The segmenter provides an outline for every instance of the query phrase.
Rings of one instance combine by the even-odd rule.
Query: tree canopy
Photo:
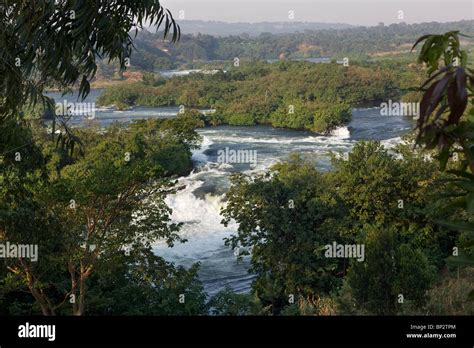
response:
[[[0,103],[0,114],[2,118],[14,116],[20,106],[26,103],[47,102],[42,93],[45,87],[68,88],[78,84],[80,96],[85,97],[90,89],[89,82],[95,76],[97,69],[97,60],[101,58],[118,61],[121,70],[126,67],[131,56],[133,46],[131,32],[132,28],[136,32],[149,22],[164,28],[165,37],[171,30],[173,41],[177,40],[180,34],[179,27],[175,22],[171,13],[160,5],[160,1],[152,0],[130,2],[117,0],[86,1],[70,0],[35,2],[34,7],[28,0],[16,1],[7,0],[0,4],[0,44],[2,48],[0,55],[1,94]]]

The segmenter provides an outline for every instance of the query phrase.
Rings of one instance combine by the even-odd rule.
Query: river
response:
[[[179,179],[179,184],[186,188],[166,198],[166,202],[173,209],[172,220],[184,223],[180,234],[189,240],[183,244],[177,244],[172,248],[168,248],[164,242],[159,242],[154,245],[155,253],[174,263],[188,267],[197,261],[201,263],[199,276],[207,293],[211,296],[228,286],[237,292],[249,292],[253,276],[248,273],[249,256],[238,262],[232,250],[224,245],[224,238],[236,232],[238,226],[234,223],[225,228],[221,223],[220,210],[225,203],[224,197],[229,185],[230,174],[237,172],[255,173],[267,170],[271,165],[280,160],[284,160],[291,153],[296,152],[313,159],[320,170],[330,170],[329,152],[334,151],[342,154],[348,152],[358,140],[379,140],[387,147],[391,147],[400,141],[400,136],[413,128],[414,122],[411,118],[400,116],[380,116],[380,108],[354,108],[353,119],[347,127],[338,128],[329,136],[319,136],[311,132],[280,129],[264,126],[241,127],[237,126],[222,126],[197,130],[203,139],[201,148],[193,152],[194,170],[190,175]],[[168,107],[152,108],[137,107],[126,111],[117,111],[107,108],[95,108],[95,120],[105,127],[113,121],[129,122],[135,119],[154,117],[174,117],[177,113],[178,107]],[[256,166],[242,163],[231,164],[218,162],[218,151],[227,148],[233,150],[255,150],[257,154]],[[99,94],[100,90],[92,90],[85,102],[93,103]],[[62,97],[59,93],[50,93],[58,103],[63,100],[74,101],[70,96]],[[78,125],[82,122],[81,117],[73,118],[72,123]]]

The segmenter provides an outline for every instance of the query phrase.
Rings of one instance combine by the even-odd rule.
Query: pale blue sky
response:
[[[473,9],[474,0],[161,0],[162,5],[170,9],[174,16],[178,17],[179,13],[184,14],[184,19],[205,20],[211,20],[229,22],[289,21],[289,11],[294,11],[294,21],[301,21],[335,23],[346,23],[356,25],[375,25],[380,22],[387,24],[400,22],[415,23],[434,21],[443,22],[455,21],[465,19],[473,19],[474,15]],[[403,11],[403,20],[398,19],[400,10]]]

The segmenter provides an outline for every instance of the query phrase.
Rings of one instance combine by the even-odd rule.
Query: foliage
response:
[[[147,57],[146,64],[135,60],[135,64],[144,69],[150,69],[150,64],[154,64],[154,69],[164,69],[185,64],[189,67],[200,67],[208,61],[217,62],[224,69],[228,69],[232,64],[234,58],[238,56],[241,60],[248,59],[300,59],[320,57],[329,57],[334,60],[349,56],[350,61],[370,61],[395,58],[409,62],[413,62],[413,56],[409,51],[410,46],[419,37],[428,33],[442,33],[458,29],[468,35],[474,34],[472,19],[450,23],[439,23],[435,22],[415,24],[397,23],[368,27],[356,27],[336,29],[306,30],[300,30],[306,23],[294,23],[299,32],[293,33],[276,33],[279,29],[273,27],[264,33],[256,34],[263,24],[247,24],[239,31],[232,31],[230,35],[226,35],[222,23],[201,23],[198,31],[207,30],[216,24],[219,29],[217,35],[194,34],[184,33],[177,45],[170,45],[163,43],[160,36],[144,30],[139,33],[136,40],[139,56]],[[289,23],[285,23],[281,30],[287,31]],[[188,23],[183,23],[183,27],[188,27]],[[472,39],[466,38],[471,45]],[[163,53],[162,49],[168,50]]]
[[[198,265],[197,263],[188,270],[166,262],[161,258],[148,251],[143,254],[131,253],[129,257],[123,254],[110,255],[110,259],[100,265],[95,276],[91,280],[87,299],[88,307],[86,314],[103,315],[199,315],[206,314],[205,296],[202,286],[197,277]],[[180,296],[184,296],[183,301],[180,302]]]
[[[337,219],[342,217],[343,211],[338,205],[338,201],[332,199],[325,194],[327,185],[322,175],[318,174],[310,164],[302,163],[300,158],[294,158],[294,162],[280,165],[274,169],[279,173],[271,178],[263,176],[250,179],[241,174],[234,177],[233,186],[227,194],[228,203],[223,212],[225,224],[233,218],[239,223],[238,233],[226,241],[233,247],[252,248],[252,262],[251,271],[258,276],[252,287],[264,306],[272,305],[272,313],[278,313],[284,305],[288,303],[288,297],[292,294],[310,295],[327,292],[338,283],[337,274],[343,266],[339,261],[322,257],[314,250],[339,238],[334,233],[337,229]]]
[[[226,72],[221,71],[212,75],[200,73],[192,74],[185,77],[174,77],[154,88],[151,82],[116,86],[106,89],[97,100],[99,105],[128,105],[159,106],[180,105],[190,108],[212,108],[216,110],[212,124],[225,123],[235,125],[271,124],[276,127],[285,127],[297,129],[306,129],[322,133],[326,133],[350,120],[350,107],[360,103],[375,102],[383,99],[400,97],[405,91],[407,79],[416,80],[421,73],[416,69],[405,66],[385,67],[377,65],[365,67],[357,65],[346,67],[330,64],[318,64],[303,62],[282,62],[278,64],[268,64],[257,61],[242,61],[240,67],[235,67]]]
[[[414,249],[409,245],[400,243],[399,231],[395,228],[383,229],[368,227],[367,236],[364,242],[366,250],[366,262],[354,262],[347,275],[348,283],[351,287],[358,306],[372,313],[383,315],[394,315],[405,306],[405,301],[410,301],[417,307],[424,306],[427,300],[426,293],[434,277],[434,269],[430,264],[425,254],[419,249]]]
[[[233,219],[239,223],[238,233],[226,242],[232,246],[252,250],[252,266],[250,271],[258,276],[252,288],[264,306],[271,306],[272,313],[291,313],[289,297],[292,293],[296,299],[327,298],[339,290],[348,271],[353,280],[350,284],[358,308],[368,312],[394,313],[404,308],[395,306],[397,294],[403,293],[407,300],[418,306],[425,304],[425,293],[432,282],[435,268],[444,266],[443,259],[450,255],[454,236],[447,230],[436,225],[433,220],[441,216],[430,197],[443,189],[434,164],[423,159],[423,154],[407,151],[408,145],[400,145],[401,159],[389,153],[377,142],[360,142],[354,147],[347,160],[334,158],[332,172],[318,173],[313,164],[296,157],[273,167],[271,173],[254,177],[247,177],[241,174],[234,176],[233,185],[228,194],[228,203],[223,212],[225,224]],[[325,245],[340,244],[365,244],[366,258],[363,262],[341,258],[327,258],[324,253]],[[374,274],[387,278],[382,282]],[[403,202],[403,208],[398,207],[400,198]],[[391,256],[394,251],[395,265]]]
[[[164,84],[166,80],[162,77],[159,75],[157,75],[152,73],[144,72],[142,78],[144,85],[157,86]]]
[[[271,121],[273,126],[278,127],[282,127],[298,129],[307,129],[321,133],[325,133],[337,127],[345,124],[351,120],[351,109],[348,105],[343,103],[313,102],[302,102],[296,100],[283,103],[275,112],[271,114]]]
[[[474,302],[469,297],[470,293],[472,297],[472,285],[474,282],[474,269],[471,267],[467,267],[463,269],[458,269],[454,272],[447,272],[441,276],[437,283],[429,292],[429,301],[427,305],[427,312],[431,315],[474,315]]]
[[[317,298],[311,296],[306,298],[299,298],[297,303],[291,304],[286,307],[281,313],[283,315],[303,315],[307,316],[312,315],[327,316],[336,314],[336,304],[333,298],[328,296],[327,297]]]
[[[2,80],[0,87],[2,98],[0,98],[0,118],[13,117],[22,105],[39,101],[51,103],[42,94],[44,87],[54,86],[64,89],[79,82],[79,94],[84,98],[89,92],[89,82],[95,75],[97,68],[96,58],[106,57],[110,60],[118,60],[121,69],[126,68],[126,58],[130,57],[133,46],[130,30],[142,28],[147,21],[159,25],[163,24],[165,35],[172,29],[174,41],[179,38],[180,31],[170,12],[162,7],[158,1],[152,0],[136,2],[119,6],[110,6],[108,1],[43,1],[32,7],[30,1],[21,1],[4,1],[0,6],[0,16],[1,24],[0,41],[2,49],[0,56],[0,73]]]
[[[176,311],[185,314],[200,314],[203,309],[203,295],[196,277],[196,267],[188,271],[166,263],[151,253],[151,244],[160,239],[172,246],[176,242],[184,242],[177,234],[180,226],[169,221],[170,210],[164,202],[165,195],[173,191],[172,176],[188,173],[191,168],[190,152],[198,138],[193,124],[180,126],[180,121],[150,120],[137,122],[127,129],[117,123],[97,138],[97,129],[81,129],[76,131],[84,143],[86,151],[81,157],[77,149],[69,154],[66,162],[58,161],[55,152],[62,151],[43,136],[37,143],[21,150],[23,159],[18,162],[4,155],[1,177],[2,183],[0,213],[2,217],[0,228],[2,241],[39,245],[40,259],[36,262],[26,259],[6,259],[2,261],[8,271],[2,282],[3,296],[12,296],[18,288],[33,295],[35,303],[30,313],[41,312],[46,315],[72,313],[78,315],[106,310],[95,303],[90,311],[86,301],[103,295],[100,283],[108,279],[112,282],[128,282],[128,287],[120,290],[136,290],[137,302],[141,292],[150,300],[148,312],[166,314],[167,302],[176,301]],[[122,307],[126,304],[114,298],[120,305],[110,310],[118,314],[135,313],[133,307]],[[13,118],[7,134],[15,135],[14,130],[22,130],[28,136],[29,127],[21,128]],[[177,294],[189,294],[188,301],[180,308]],[[24,300],[14,302],[8,311],[17,313]],[[112,298],[121,292],[108,289]],[[47,129],[41,128],[34,132],[45,135]],[[118,272],[112,276],[106,272],[114,269]],[[90,288],[98,290],[88,296]],[[40,165],[34,163],[34,155]],[[162,288],[157,286],[164,281]],[[70,303],[71,295],[75,300]]]
[[[454,216],[456,220],[439,219],[440,224],[460,233],[457,247],[463,252],[462,256],[471,260],[471,266],[474,262],[474,255],[471,250],[474,243],[474,156],[473,147],[474,139],[473,135],[474,125],[474,99],[472,98],[474,90],[474,70],[468,67],[468,56],[466,51],[461,49],[460,45],[459,32],[453,31],[440,35],[426,35],[419,38],[413,47],[424,41],[419,56],[419,62],[425,63],[428,67],[429,77],[420,89],[424,92],[420,107],[420,118],[417,125],[418,131],[417,143],[429,149],[437,148],[439,152],[438,158],[441,170],[445,170],[450,159],[454,168],[450,168],[449,173],[453,174],[449,181],[451,185],[444,194],[452,200],[446,204],[444,209],[458,213]],[[460,157],[459,161],[455,162],[454,156]],[[468,109],[469,100],[472,105]]]
[[[209,313],[212,315],[225,316],[260,315],[265,314],[261,305],[259,299],[250,294],[240,294],[233,292],[231,288],[227,288],[222,290],[211,298],[207,305],[209,309]]]

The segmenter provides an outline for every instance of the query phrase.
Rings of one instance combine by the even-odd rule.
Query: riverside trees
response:
[[[345,67],[333,64],[316,64],[304,62],[282,62],[278,64],[270,64],[255,61],[243,62],[225,73],[220,72],[213,75],[201,74],[194,74],[184,77],[175,77],[156,87],[139,83],[132,85],[119,85],[106,89],[97,100],[99,105],[129,106],[134,105],[155,106],[182,105],[188,108],[214,108],[216,111],[213,117],[220,119],[221,124],[242,125],[270,124],[276,127],[284,127],[296,129],[306,129],[321,133],[325,133],[350,121],[350,108],[361,103],[372,102],[399,97],[406,93],[404,81],[422,79],[417,69],[406,66],[385,68],[377,65],[367,67],[357,65]]]
[[[173,191],[172,175],[180,175],[190,169],[190,152],[195,137],[194,128],[183,126],[178,131],[177,122],[150,121],[138,123],[129,128],[118,126],[112,127],[98,139],[96,129],[76,130],[75,134],[81,139],[85,152],[80,156],[78,148],[69,154],[66,164],[62,163],[55,147],[47,138],[36,143],[37,155],[43,166],[43,171],[34,176],[32,171],[25,178],[13,176],[16,169],[14,163],[3,167],[1,199],[2,227],[2,240],[34,243],[39,246],[38,262],[20,259],[1,260],[8,271],[3,274],[2,291],[7,300],[17,288],[30,292],[42,314],[49,315],[71,313],[77,315],[88,313],[88,298],[94,301],[93,308],[105,308],[98,303],[99,298],[108,304],[109,312],[119,314],[129,313],[132,309],[126,306],[114,307],[114,302],[122,303],[120,296],[130,291],[129,297],[145,296],[149,303],[147,312],[156,314],[169,309],[161,308],[162,301],[171,301],[175,295],[176,313],[180,311],[178,304],[179,295],[187,293],[189,302],[183,303],[183,313],[201,314],[204,298],[196,278],[196,267],[188,271],[173,266],[152,253],[151,244],[160,239],[165,240],[169,246],[183,241],[177,234],[180,226],[170,222],[170,211],[164,202],[165,195]],[[116,288],[121,283],[128,283],[127,288],[120,291]],[[16,300],[6,306],[12,312]],[[28,153],[24,153],[24,163],[31,158]],[[95,289],[89,295],[88,288]],[[46,133],[45,128],[37,131]]]
[[[288,301],[291,294],[297,300],[312,301],[316,298],[340,298],[337,294],[350,285],[357,310],[376,312],[383,307],[383,314],[394,314],[413,304],[426,303],[426,291],[432,284],[435,268],[443,265],[443,258],[450,256],[450,232],[431,221],[437,212],[430,196],[441,189],[434,164],[423,160],[421,155],[407,154],[404,159],[397,159],[376,142],[357,143],[347,160],[333,158],[333,171],[320,173],[310,161],[295,157],[284,163],[273,166],[271,173],[253,178],[237,174],[228,195],[229,203],[223,211],[224,223],[234,219],[239,223],[238,233],[229,238],[228,243],[233,247],[241,246],[252,250],[252,272],[258,275],[252,289],[264,306],[270,306],[273,313],[287,312],[292,303]],[[334,242],[345,245],[364,244],[367,252],[364,261],[325,257],[325,246]],[[377,281],[374,269],[378,267],[385,282]],[[399,294],[404,295],[405,305],[396,306]],[[395,249],[400,251],[394,256],[398,265],[392,265],[392,253]],[[390,237],[380,233],[391,229]],[[399,207],[400,198],[404,207]]]
[[[458,32],[450,32],[443,35],[426,35],[417,42],[425,41],[418,60],[427,64],[429,77],[421,89],[423,93],[416,142],[424,148],[413,148],[414,136],[407,137],[408,144],[398,144],[393,155],[375,142],[357,143],[346,160],[333,158],[333,171],[319,174],[310,162],[295,158],[273,167],[270,173],[256,177],[236,175],[228,195],[229,203],[223,211],[224,224],[233,219],[240,223],[238,232],[227,241],[234,247],[240,245],[252,249],[252,271],[258,276],[252,288],[258,299],[274,313],[307,313],[303,309],[325,298],[340,313],[374,313],[379,314],[424,313],[428,301],[441,304],[443,298],[429,298],[439,291],[434,282],[442,278],[442,284],[453,282],[443,274],[452,267],[472,269],[473,199],[472,108],[473,70],[468,67],[467,54],[460,48]],[[350,244],[363,243],[367,252],[364,262],[326,258],[321,253],[322,247],[333,242]],[[464,288],[461,303],[469,303],[473,297],[471,288]],[[312,314],[325,313],[320,308],[313,306]],[[300,297],[299,304],[288,302],[290,298]],[[291,199],[293,210],[287,204]]]
[[[195,144],[197,135],[192,128],[172,122],[138,124],[129,130],[117,125],[98,137],[98,129],[71,130],[61,118],[56,118],[52,101],[42,94],[45,87],[78,88],[83,99],[89,92],[89,83],[96,73],[98,59],[104,57],[117,61],[123,70],[132,54],[132,39],[129,33],[149,21],[164,27],[166,35],[170,30],[175,41],[179,36],[179,30],[170,13],[156,1],[144,1],[112,7],[108,1],[80,1],[68,0],[37,2],[33,7],[29,1],[4,1],[0,6],[1,20],[0,91],[0,240],[37,245],[39,250],[38,260],[19,259],[2,259],[0,271],[0,309],[3,314],[68,314],[105,313],[126,314],[138,309],[133,305],[142,304],[141,311],[156,314],[170,313],[197,314],[202,312],[204,299],[200,285],[196,280],[197,265],[188,271],[168,263],[152,253],[151,244],[158,239],[163,239],[170,245],[181,240],[176,233],[180,226],[169,222],[170,211],[162,199],[174,187],[170,176],[182,174],[190,168],[190,150]],[[40,103],[61,123],[58,138],[42,124],[24,115],[26,105],[34,105]],[[169,153],[175,154],[180,158],[170,162]],[[180,296],[187,296],[188,302],[178,302]],[[123,296],[134,301],[128,304]]]

